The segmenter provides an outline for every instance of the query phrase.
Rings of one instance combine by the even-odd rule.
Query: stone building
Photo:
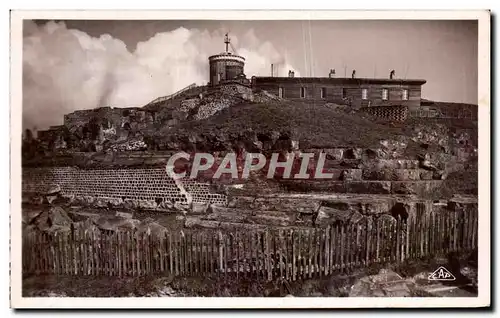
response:
[[[410,109],[419,108],[421,101],[421,87],[427,81],[416,79],[372,78],[346,78],[324,77],[294,77],[292,72],[289,77],[266,77],[254,76],[251,80],[253,90],[265,90],[282,98],[292,100],[300,100],[318,103],[325,103],[329,102],[333,103],[346,104],[359,108],[377,106],[406,106]]]
[[[209,57],[209,88],[218,90],[226,85],[237,83],[241,85],[250,86],[255,91],[264,90],[281,98],[291,100],[302,100],[317,103],[332,103],[347,104],[353,107],[362,108],[376,106],[398,106],[407,107],[410,111],[417,109],[421,106],[421,86],[427,82],[421,79],[403,79],[395,78],[395,70],[391,71],[388,78],[356,78],[355,69],[350,78],[343,78],[335,77],[335,70],[331,69],[327,77],[295,77],[294,72],[289,70],[288,77],[262,76],[253,76],[249,82],[244,73],[245,58],[236,54],[229,52],[230,39],[226,33],[225,42],[227,51]]]
[[[230,39],[226,33],[225,41],[226,47],[226,51],[209,57],[209,86],[214,87],[229,82],[239,82],[242,84],[249,84],[249,82],[246,78],[244,71],[245,58],[236,54],[229,52]]]

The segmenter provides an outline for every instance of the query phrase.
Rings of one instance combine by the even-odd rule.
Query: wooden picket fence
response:
[[[366,221],[356,224],[336,224],[326,228],[288,229],[271,229],[260,231],[228,231],[186,230],[155,235],[130,231],[108,232],[93,232],[83,229],[75,229],[69,232],[52,233],[32,232],[25,234],[23,240],[23,273],[39,274],[130,276],[160,274],[181,276],[244,277],[267,280],[279,279],[296,280],[328,275],[341,271],[346,271],[376,263],[397,263],[410,259],[416,259],[448,253],[454,251],[468,251],[476,248],[478,227],[477,210],[440,213],[427,213],[418,218],[398,219],[392,222],[384,218],[370,222]]]

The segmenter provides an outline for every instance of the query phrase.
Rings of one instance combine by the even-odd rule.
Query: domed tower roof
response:
[[[226,33],[225,37],[224,42],[226,46],[226,51],[221,53],[210,56],[209,59],[210,61],[215,60],[224,60],[224,59],[240,61],[240,62],[244,62],[245,58],[241,56],[239,56],[234,48],[231,44],[230,39],[227,33]],[[229,46],[232,46],[231,47],[235,53],[234,54],[230,52],[229,51]]]

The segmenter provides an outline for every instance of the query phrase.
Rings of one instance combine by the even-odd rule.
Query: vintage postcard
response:
[[[262,308],[490,307],[490,11],[11,11],[11,307],[20,308]]]

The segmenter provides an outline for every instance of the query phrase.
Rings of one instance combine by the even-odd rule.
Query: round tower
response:
[[[226,47],[226,51],[216,55],[210,56],[209,59],[210,72],[209,85],[214,86],[219,84],[225,81],[235,80],[244,74],[244,67],[245,59],[238,55],[230,53],[228,49],[229,49],[230,40],[226,33],[225,41]]]

